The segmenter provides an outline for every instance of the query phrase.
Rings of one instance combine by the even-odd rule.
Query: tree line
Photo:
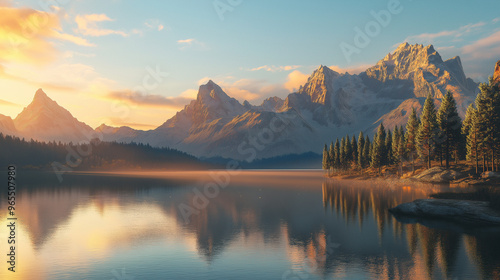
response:
[[[112,142],[102,142],[97,139],[93,139],[90,143],[81,144],[54,142],[41,142],[33,140],[27,140],[12,136],[0,134],[0,165],[5,166],[10,164],[14,164],[20,167],[36,169],[52,169],[52,165],[55,163],[66,165],[71,161],[71,168],[75,170],[106,169],[133,168],[153,168],[157,169],[162,168],[177,169],[189,167],[199,167],[203,165],[198,159],[192,156],[174,149],[168,148],[158,148],[145,144],[132,143],[128,144]]]
[[[383,123],[381,123],[371,142],[369,137],[360,132],[358,138],[346,136],[331,143],[329,149],[325,143],[323,151],[323,169],[336,171],[355,170],[362,170],[371,167],[380,173],[383,166],[399,165],[401,172],[404,161],[411,163],[412,171],[415,171],[415,160],[419,160],[428,168],[432,168],[432,160],[437,160],[448,169],[453,160],[457,165],[459,160],[464,159],[475,166],[475,172],[499,171],[500,147],[500,83],[495,83],[491,77],[488,83],[480,84],[480,92],[477,96],[474,103],[469,106],[463,121],[459,116],[457,110],[457,105],[452,93],[448,91],[442,99],[438,110],[435,105],[434,98],[429,94],[426,99],[421,113],[419,117],[413,107],[405,128],[396,126],[393,131],[385,129]]]

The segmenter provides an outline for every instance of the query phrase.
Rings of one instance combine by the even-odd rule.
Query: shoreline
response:
[[[496,186],[500,187],[500,173],[486,172],[491,175],[488,177],[473,177],[468,174],[463,174],[452,168],[447,169],[437,166],[430,169],[421,170],[423,169],[416,170],[413,174],[410,172],[406,173],[401,176],[393,173],[386,173],[379,175],[369,171],[360,174],[359,171],[352,171],[354,174],[325,174],[324,177],[326,178],[346,180],[358,180],[362,181],[367,180],[395,180],[401,182],[413,182],[435,184],[441,184],[457,186]]]

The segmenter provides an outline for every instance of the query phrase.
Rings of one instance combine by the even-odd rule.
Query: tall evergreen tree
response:
[[[470,130],[472,126],[473,118],[474,111],[475,111],[474,105],[473,103],[468,106],[462,126],[461,130],[462,134],[466,136],[469,135]]]
[[[467,154],[466,158],[470,161],[475,160],[476,175],[479,171],[479,147],[480,143],[479,134],[479,126],[476,109],[475,109],[472,104],[468,108],[465,120],[462,129],[463,133],[467,133],[466,137],[467,143]]]
[[[417,151],[417,142],[416,142],[420,121],[417,115],[415,108],[412,108],[412,112],[409,117],[406,127],[405,137],[406,151],[408,153],[409,157],[412,162],[412,170],[414,173],[414,162]]]
[[[382,122],[378,129],[376,137],[374,141],[372,149],[371,162],[371,166],[374,168],[378,168],[380,173],[382,165],[384,164],[385,141],[386,136],[386,132]]]
[[[437,119],[440,131],[440,141],[441,150],[444,155],[447,170],[449,167],[450,157],[453,151],[455,151],[458,146],[460,140],[461,122],[462,122],[458,114],[455,100],[450,90],[447,92],[443,99],[440,107],[437,114]]]
[[[340,145],[339,140],[337,137],[334,147],[334,165],[336,169],[342,168],[341,167],[341,159]]]
[[[328,170],[330,167],[330,158],[329,153],[327,149],[327,145],[325,144],[323,152],[323,156],[322,165],[323,170]]]
[[[346,165],[347,160],[346,151],[346,140],[344,136],[341,141],[340,148],[340,164],[344,170],[345,167],[346,169],[347,163]]]
[[[405,132],[403,127],[401,124],[399,131],[399,137],[398,156],[399,156],[401,163],[406,157],[406,149],[405,136]]]
[[[417,136],[417,148],[419,155],[427,161],[427,167],[431,169],[431,159],[432,159],[436,143],[436,139],[438,132],[438,126],[437,122],[436,109],[434,103],[434,99],[430,93],[429,93],[424,104]]]
[[[393,164],[392,142],[392,138],[393,138],[391,130],[387,130],[387,135],[385,139],[384,150],[384,159],[383,161],[384,165],[389,165]]]
[[[371,158],[370,154],[370,150],[371,144],[369,136],[367,136],[364,143],[363,152],[362,164],[363,168],[366,168],[369,164]]]
[[[333,141],[332,141],[330,145],[329,152],[328,150],[329,158],[329,169],[334,169],[336,168],[335,163],[335,158],[334,160],[335,155]]]
[[[345,151],[345,167],[348,169],[353,159],[352,156],[352,150],[351,141],[349,135],[346,135],[345,139],[345,143],[344,147]]]
[[[352,138],[351,143],[352,155],[352,159],[353,165],[357,165],[358,155],[358,144],[355,135],[353,135]]]
[[[358,143],[357,148],[358,154],[357,163],[359,168],[362,169],[364,168],[363,160],[363,156],[365,141],[364,135],[362,131],[361,131],[358,137]]]
[[[494,83],[493,79],[490,77],[488,84],[484,83],[479,86],[481,93],[477,95],[476,102],[477,115],[479,122],[479,132],[482,139],[484,152],[483,161],[484,162],[487,155],[491,160],[491,167],[492,171],[496,170],[495,166],[497,153],[500,148],[500,86]]]
[[[400,161],[399,148],[401,144],[400,141],[400,130],[398,126],[397,125],[394,129],[394,132],[392,136],[392,147],[393,163],[394,163],[398,164]]]

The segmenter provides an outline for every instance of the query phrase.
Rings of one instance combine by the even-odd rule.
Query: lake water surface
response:
[[[115,176],[103,175],[66,175],[60,184],[53,174],[18,173],[17,209],[17,260],[15,273],[8,272],[6,262],[8,227],[0,226],[1,279],[289,279],[500,279],[500,231],[488,229],[474,230],[438,221],[421,221],[417,223],[399,223],[386,209],[441,191],[463,192],[469,189],[413,183],[408,184],[386,181],[340,181],[324,178],[321,171],[283,171],[197,172],[148,173]],[[6,192],[0,194],[0,220],[7,225]]]

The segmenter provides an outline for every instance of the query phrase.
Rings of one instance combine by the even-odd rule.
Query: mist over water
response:
[[[109,174],[68,174],[60,184],[53,174],[20,174],[17,199],[18,233],[18,257],[17,272],[10,275],[5,266],[0,272],[0,279],[119,279],[124,275],[138,279],[493,279],[500,277],[500,241],[496,230],[474,230],[438,221],[421,221],[412,225],[398,222],[386,209],[441,191],[464,192],[470,189],[422,184],[404,184],[386,181],[340,181],[324,178],[322,172],[309,170],[275,171],[248,170],[235,172],[218,171],[121,173]],[[206,207],[196,208],[193,202],[208,184],[217,182],[217,178],[228,184],[220,189],[216,196],[207,197]],[[180,209],[182,204],[192,207],[198,212],[189,216],[189,223]],[[0,207],[6,208],[5,194],[0,194]],[[0,242],[0,252],[6,252],[6,242]],[[7,236],[7,229],[0,226],[0,236]],[[2,210],[0,217],[5,224],[7,216]]]

